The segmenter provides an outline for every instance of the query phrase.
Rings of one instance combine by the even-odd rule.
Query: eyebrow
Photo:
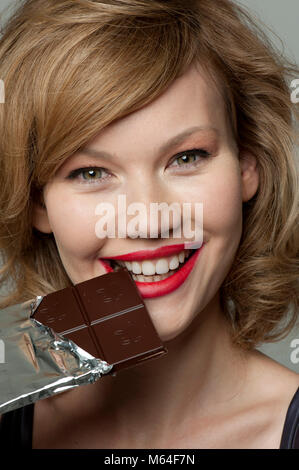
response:
[[[168,140],[159,148],[158,152],[161,154],[165,153],[165,152],[184,141],[188,137],[198,132],[203,132],[212,131],[218,135],[220,134],[218,129],[213,127],[207,126],[194,126],[187,129],[172,137]],[[113,158],[113,155],[108,152],[94,149],[86,147],[82,147],[75,153],[85,154],[93,157],[106,159],[109,160]]]

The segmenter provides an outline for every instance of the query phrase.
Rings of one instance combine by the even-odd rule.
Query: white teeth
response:
[[[161,281],[171,276],[179,270],[177,269],[161,275],[148,276],[138,275],[132,274],[132,278],[136,281],[139,282],[154,282]]]
[[[132,264],[132,270],[134,274],[140,274],[142,273],[141,264],[139,262],[133,261]]]
[[[127,268],[127,269],[131,271],[132,269],[132,263],[128,261],[125,261],[124,264]]]
[[[153,262],[149,261],[143,261],[142,264],[142,273],[145,275],[155,275],[156,271],[155,264]]]
[[[130,271],[137,275],[143,275],[147,276],[162,275],[167,274],[170,270],[174,270],[178,268],[180,263],[184,263],[185,259],[189,256],[191,250],[182,250],[179,254],[166,258],[155,259],[151,260],[146,260],[142,262],[134,261],[131,262],[127,261],[117,261],[118,265],[124,266]]]
[[[156,267],[155,269],[157,274],[165,274],[169,271],[169,267],[168,262],[166,259],[159,259],[156,263]]]
[[[169,264],[169,268],[172,270],[176,269],[179,265],[179,260],[178,256],[173,256],[170,261]]]

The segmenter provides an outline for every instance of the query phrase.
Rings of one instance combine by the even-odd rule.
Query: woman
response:
[[[298,375],[257,351],[256,345],[279,338],[293,326],[298,316],[298,235],[295,231],[298,214],[298,183],[294,158],[297,110],[292,104],[285,76],[298,70],[277,54],[246,12],[229,0],[205,1],[153,1],[131,0],[105,1],[66,0],[50,3],[43,0],[26,1],[6,27],[0,45],[0,74],[5,83],[6,101],[1,110],[1,241],[4,257],[2,280],[14,279],[15,284],[2,303],[2,308],[105,274],[104,259],[133,253],[129,267],[141,293],[148,282],[159,283],[144,300],[159,335],[169,348],[167,356],[50,398],[20,411],[33,417],[32,435],[29,418],[23,444],[36,448],[274,448],[294,446],[296,436],[290,432],[298,405]],[[173,255],[158,259],[153,251],[146,254],[158,277],[142,272],[140,252],[183,243],[190,240],[173,238],[174,223],[168,239],[162,239],[162,225],[155,239],[148,236],[118,238],[97,238],[95,208],[100,201],[117,206],[118,195],[126,195],[127,204],[141,201],[148,208],[151,202],[203,203],[203,244],[188,278],[168,293],[163,292],[163,279],[172,277],[177,261]],[[157,261],[165,267],[164,274],[158,274]]]

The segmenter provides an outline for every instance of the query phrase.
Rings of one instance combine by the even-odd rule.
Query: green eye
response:
[[[174,161],[178,162],[178,166],[191,166],[197,163],[198,161],[206,158],[207,159],[211,154],[207,151],[203,149],[192,149],[194,150],[190,150],[183,152],[176,157]]]
[[[178,164],[181,165],[185,163],[189,164],[194,162],[195,160],[195,155],[190,154],[185,154],[175,159],[179,162],[181,159],[181,163]]]
[[[104,168],[90,166],[90,167],[81,168],[71,171],[67,178],[73,180],[78,180],[79,183],[88,184],[97,184],[105,182],[109,177],[110,179],[110,175],[107,176],[107,173]],[[105,175],[106,172],[106,177]]]
[[[81,172],[83,177],[83,179],[90,180],[92,180],[97,179],[97,175],[100,178],[102,174],[102,171],[99,169],[87,169],[89,170],[84,170]],[[88,175],[86,177],[86,179],[84,175]]]

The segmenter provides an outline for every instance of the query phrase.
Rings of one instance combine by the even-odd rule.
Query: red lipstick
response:
[[[177,245],[164,246],[154,250],[142,250],[112,257],[107,258],[104,257],[100,259],[109,259],[125,261],[141,261],[150,259],[166,257],[172,255],[176,254],[184,250],[184,244],[175,244]]]

